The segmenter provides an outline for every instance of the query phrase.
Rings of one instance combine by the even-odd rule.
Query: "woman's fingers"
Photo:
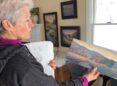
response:
[[[97,68],[95,68],[91,70],[85,75],[88,81],[91,81],[97,79],[100,74],[97,70]]]
[[[49,62],[49,64],[53,69],[56,69],[57,65],[57,61],[55,58],[53,59]]]

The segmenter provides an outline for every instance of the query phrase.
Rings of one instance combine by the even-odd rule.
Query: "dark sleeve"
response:
[[[35,67],[34,67],[30,69],[23,78],[21,82],[20,81],[21,86],[82,86],[82,84],[81,80],[77,79],[64,82],[58,82],[51,76],[49,76],[45,74],[41,71]]]

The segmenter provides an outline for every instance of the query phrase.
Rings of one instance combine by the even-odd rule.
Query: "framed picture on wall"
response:
[[[49,13],[45,13],[43,14],[44,22],[45,36],[45,40],[53,42],[54,46],[57,47],[59,46],[59,42],[58,39],[59,41],[58,36],[58,24],[57,20],[58,22],[57,17],[57,13],[56,12],[53,12]]]
[[[61,46],[70,47],[71,43],[74,37],[75,38],[80,39],[80,26],[63,26],[59,27],[61,28],[61,33],[60,31],[61,37]]]
[[[66,19],[77,18],[77,4],[76,0],[72,0],[72,1],[61,2],[61,11],[62,19]]]

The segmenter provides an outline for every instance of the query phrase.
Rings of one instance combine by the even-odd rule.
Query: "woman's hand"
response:
[[[50,66],[55,70],[57,66],[57,60],[55,58],[52,60],[49,60],[51,61],[47,64]]]
[[[97,79],[100,74],[101,73],[97,72],[97,68],[95,68],[91,70],[84,76],[87,78],[88,82],[92,81],[93,80]]]

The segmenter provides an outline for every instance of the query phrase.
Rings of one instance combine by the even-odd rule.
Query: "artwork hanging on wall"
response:
[[[61,34],[60,32],[61,36],[61,46],[70,47],[71,43],[73,39],[73,38],[80,39],[80,26],[61,26]]]
[[[72,0],[72,1],[61,2],[61,11],[62,19],[66,19],[77,18],[77,1],[76,0]]]
[[[59,42],[58,39],[59,41],[58,36],[58,24],[57,20],[58,22],[57,17],[57,13],[56,12],[53,12],[49,13],[45,13],[43,14],[44,22],[45,36],[45,40],[53,42],[54,46],[57,47],[59,46]]]

